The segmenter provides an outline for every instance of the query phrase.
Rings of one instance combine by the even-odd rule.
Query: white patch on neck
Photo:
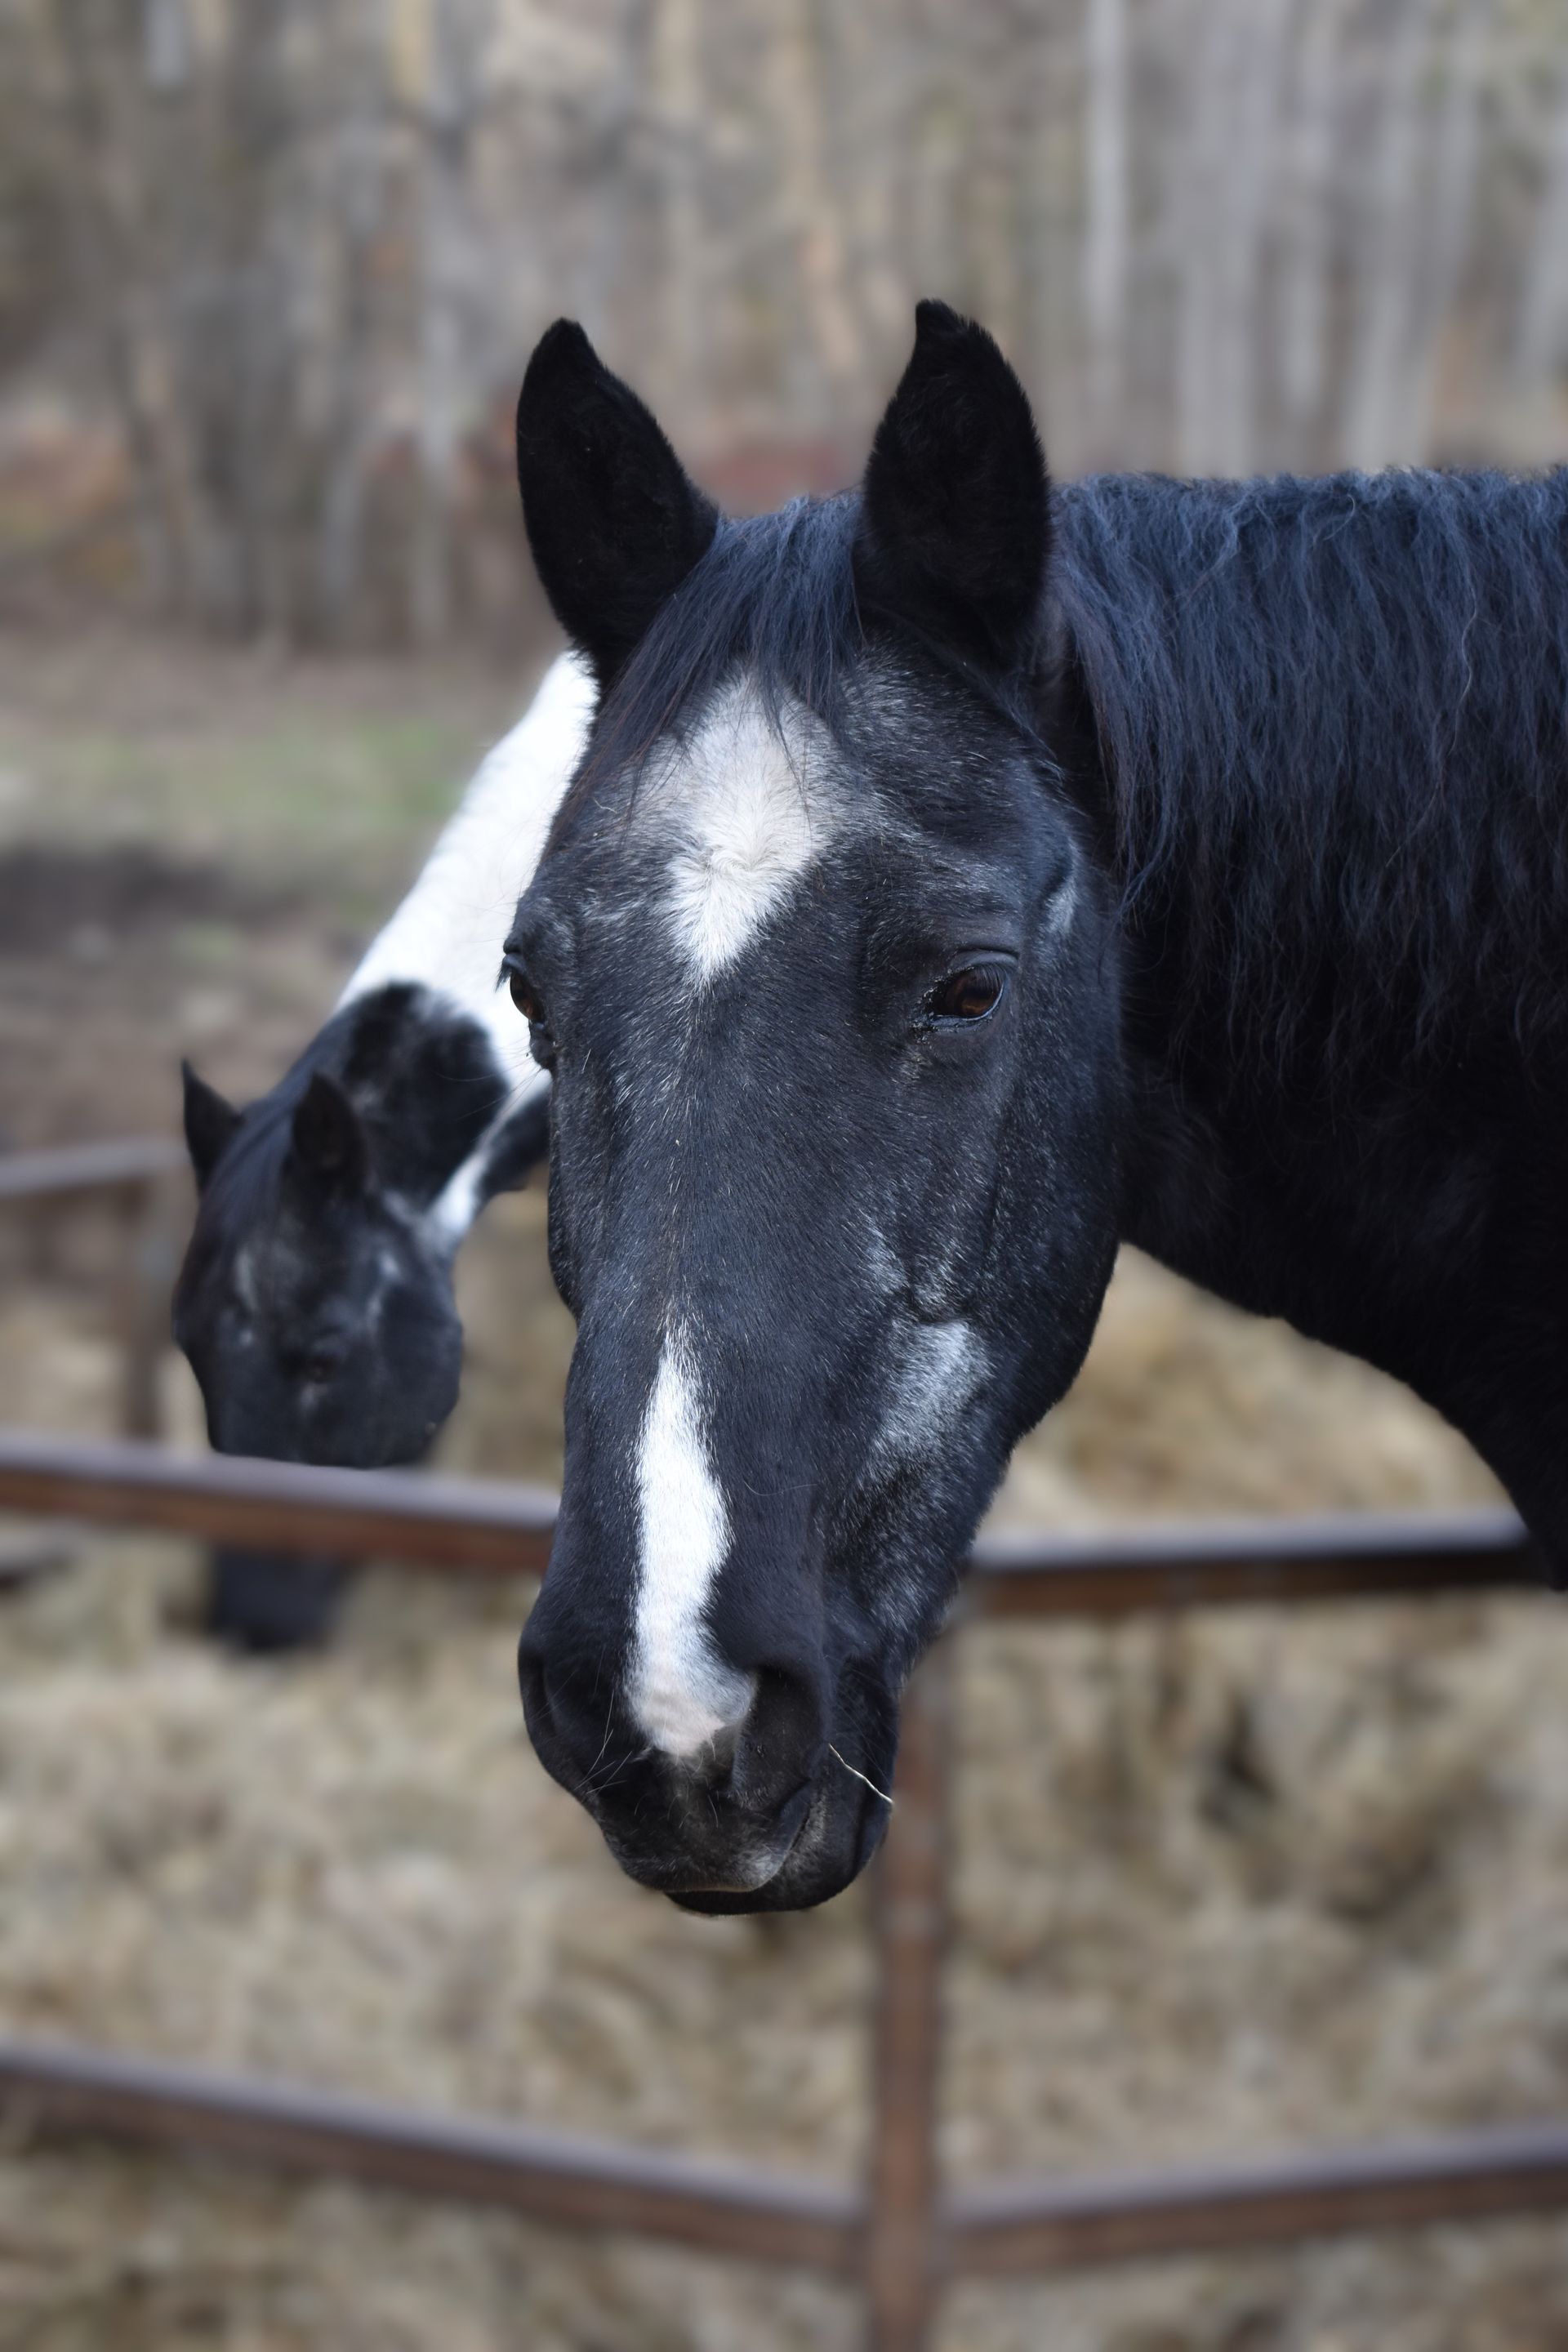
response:
[[[484,1189],[490,1174],[491,1154],[500,1130],[530,1097],[540,1096],[549,1088],[549,1076],[534,1068],[532,1079],[517,1085],[485,1129],[474,1150],[458,1167],[424,1213],[421,1226],[428,1244],[440,1254],[454,1255],[489,1196]]]
[[[674,1757],[689,1757],[746,1715],[754,1690],[752,1678],[726,1665],[714,1651],[703,1613],[731,1540],[728,1510],[710,1465],[700,1392],[685,1335],[677,1328],[664,1344],[642,1428],[636,1467],[641,1525],[630,1705],[652,1744]]]
[[[549,669],[523,719],[487,755],[410,891],[365,954],[340,1000],[341,1004],[396,982],[417,982],[443,995],[484,1027],[513,1087],[510,1108],[541,1076],[529,1051],[529,1029],[498,981],[501,950],[518,899],[531,880],[552,823],[584,748],[597,693],[590,673],[576,655],[563,655]]]
[[[494,1117],[469,1158],[458,1168],[420,1223],[428,1245],[445,1255],[454,1252],[477,1217],[493,1139],[527,1098],[549,1085],[529,1051],[529,1029],[498,980],[501,950],[518,900],[531,880],[554,816],[583,753],[597,695],[592,675],[579,656],[567,653],[552,664],[522,719],[488,753],[410,891],[363,956],[340,999],[340,1007],[390,984],[416,982],[479,1025],[498,1057],[501,1093]]]
[[[708,980],[737,958],[831,839],[840,816],[830,741],[820,723],[800,706],[786,710],[782,741],[754,688],[742,678],[722,690],[692,741],[669,754],[651,775],[645,807],[676,840],[668,862],[667,915],[674,936],[700,982]]]

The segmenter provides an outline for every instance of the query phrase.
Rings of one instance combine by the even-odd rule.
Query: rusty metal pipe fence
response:
[[[0,2104],[37,2133],[84,2133],[510,2208],[557,2225],[639,2232],[728,2256],[806,2267],[859,2284],[872,2352],[922,2352],[949,2279],[1016,2274],[1568,2208],[1568,2124],[1469,2133],[1379,2147],[1290,2154],[1267,2163],[947,2185],[939,2167],[941,2009],[948,1921],[951,1637],[939,1644],[907,1696],[893,1822],[873,1885],[879,1986],[870,2158],[859,2188],[518,2127],[498,2119],[426,2114],[72,2046],[0,2042]],[[1114,1618],[1152,1610],[1537,1588],[1542,1570],[1517,1519],[1505,1510],[1169,1523],[1097,1533],[988,1537],[977,1543],[956,1627],[985,1617]],[[543,1568],[555,1498],[526,1486],[175,1454],[136,1437],[96,1444],[0,1429],[0,1509],[149,1527],[216,1540],[508,1575]],[[128,1352],[152,1349],[149,1292],[164,1279],[170,1150],[134,1144],[0,1162],[0,1205],[109,1193],[121,1202],[133,1254],[120,1319]],[[132,1428],[155,1393],[155,1356],[125,1382]]]

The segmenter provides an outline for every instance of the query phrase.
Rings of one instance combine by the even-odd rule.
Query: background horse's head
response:
[[[477,1197],[471,1154],[506,1086],[479,1032],[433,1014],[421,991],[405,987],[380,991],[342,1012],[279,1086],[241,1112],[187,1068],[184,1128],[199,1190],[198,1213],[174,1297],[174,1333],[201,1386],[212,1445],[219,1451],[361,1468],[409,1463],[424,1453],[457,1402],[463,1342],[453,1295],[452,1258]],[[356,1103],[344,1064],[371,1063],[383,1117]],[[542,1136],[542,1105],[519,1115]]]
[[[520,1657],[529,1727],[546,1766],[590,1807],[628,1871],[702,1910],[795,1907],[832,1895],[862,1867],[885,1825],[903,1679],[942,1619],[963,1552],[1016,1439],[1065,1389],[1084,1355],[1114,1252],[1120,1076],[1115,960],[1104,885],[1042,736],[1049,488],[1025,394],[989,337],[937,305],[923,305],[912,360],[879,429],[861,494],[726,522],[690,485],[653,418],[567,323],[551,330],[531,361],[519,410],[520,473],[529,534],[546,590],[604,688],[598,723],[507,945],[514,996],[554,1077],[550,1243],[557,1281],[580,1326],[567,1394],[563,1505],[549,1572]]]

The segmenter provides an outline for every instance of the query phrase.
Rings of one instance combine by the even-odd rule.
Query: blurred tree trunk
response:
[[[110,108],[102,97],[101,76],[106,65],[111,84],[121,63],[93,0],[58,0],[53,21],[63,106],[62,130],[68,152],[61,176],[71,195],[68,216],[86,300],[95,330],[106,385],[124,439],[138,554],[146,598],[153,612],[171,614],[185,603],[188,586],[176,524],[174,493],[164,458],[157,416],[149,396],[135,320],[138,284],[133,239],[116,203]]]
[[[1357,286],[1356,327],[1348,370],[1342,428],[1343,460],[1355,468],[1376,468],[1409,453],[1409,370],[1415,285],[1422,247],[1423,84],[1432,48],[1434,0],[1405,0],[1385,52],[1384,91],[1371,152],[1372,163]]]
[[[1085,121],[1085,181],[1082,282],[1088,350],[1086,370],[1091,433],[1111,457],[1120,447],[1126,366],[1129,241],[1128,148],[1129,72],[1127,48],[1126,0],[1086,0],[1084,44]]]
[[[651,62],[655,23],[655,0],[620,0],[615,68],[599,98],[587,135],[580,141],[576,177],[593,195],[586,262],[575,274],[580,311],[588,332],[600,345],[614,342],[618,317],[628,294],[628,257],[639,215],[657,195],[637,138],[653,77]]]
[[[406,415],[416,453],[410,498],[374,515],[404,533],[376,573],[375,619],[444,636],[464,591],[505,574],[488,549],[458,575],[461,466],[473,423],[511,392],[527,342],[553,311],[571,308],[697,446],[736,435],[795,441],[859,425],[906,352],[910,299],[931,292],[977,310],[1026,369],[1062,465],[1173,462],[1195,473],[1424,457],[1436,425],[1518,457],[1548,453],[1557,373],[1568,352],[1568,17],[1553,0],[0,0],[0,52],[25,57],[43,105],[0,89],[0,345],[39,304],[26,207],[41,184],[76,260],[50,322],[67,353],[89,319],[100,390],[125,449],[142,576],[152,602],[235,631],[353,635],[371,602],[366,551],[377,436]],[[513,110],[507,140],[488,133],[499,100]],[[37,155],[7,169],[19,122]],[[1507,442],[1492,421],[1510,394]]]
[[[470,292],[468,272],[473,233],[469,199],[469,175],[474,136],[483,104],[485,56],[494,26],[495,0],[431,0],[429,79],[424,108],[419,328],[418,490],[412,551],[411,608],[416,635],[426,642],[447,635],[452,614],[452,511],[462,425]]]
[[[810,354],[802,402],[814,430],[853,413],[861,380],[863,352],[853,304],[841,215],[834,203],[825,152],[824,41],[816,0],[780,0],[772,16],[768,83],[779,132],[776,163],[782,255],[789,264],[795,283],[797,323],[790,330],[803,358]]]
[[[1190,92],[1183,166],[1185,200],[1180,203],[1178,395],[1180,464],[1192,474],[1247,473],[1252,467],[1257,413],[1258,282],[1278,114],[1287,0],[1203,0],[1196,26],[1189,16],[1178,22]]]
[[[1024,310],[1020,277],[1023,161],[1029,131],[1019,81],[1013,69],[1018,27],[1009,0],[986,0],[986,5],[972,6],[965,18],[964,81],[973,92],[973,152],[963,190],[966,238],[963,299],[966,308],[984,320],[1005,348],[1015,349]]]
[[[1281,223],[1279,381],[1285,421],[1297,441],[1309,444],[1321,424],[1329,381],[1334,184],[1340,93],[1340,46],[1345,0],[1301,0],[1292,116],[1285,145],[1285,175]]]
[[[912,299],[900,266],[900,154],[908,90],[903,64],[904,0],[835,0],[825,20],[827,151],[836,209],[843,224],[852,308],[864,323],[863,337],[880,357],[896,353],[907,331]]]
[[[1560,94],[1550,142],[1543,186],[1526,258],[1512,352],[1512,373],[1516,389],[1527,394],[1545,383],[1561,366],[1568,345],[1568,58],[1565,55],[1560,68]]]
[[[374,389],[372,372],[376,249],[383,233],[387,188],[386,130],[388,37],[387,0],[358,0],[348,32],[343,119],[335,132],[331,163],[332,202],[338,223],[338,330],[323,356],[329,380],[319,503],[315,572],[316,623],[328,638],[340,638],[350,625],[362,583],[366,468],[374,431]]]
[[[1447,60],[1447,89],[1434,151],[1436,184],[1426,213],[1426,248],[1415,278],[1409,392],[1404,423],[1405,452],[1414,459],[1428,455],[1432,415],[1447,324],[1464,270],[1471,231],[1479,143],[1480,94],[1486,40],[1493,16],[1493,0],[1462,0],[1450,33]]]
[[[658,97],[662,163],[659,209],[664,268],[658,357],[663,383],[653,388],[699,444],[706,438],[710,380],[710,310],[704,197],[704,31],[702,0],[658,0],[652,30],[652,75]]]

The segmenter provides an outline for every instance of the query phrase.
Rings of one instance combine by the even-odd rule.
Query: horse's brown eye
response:
[[[509,962],[507,968],[510,992],[516,1009],[531,1025],[545,1025],[546,1017],[542,1001],[521,964]]]
[[[984,1019],[998,1006],[1006,990],[1007,973],[994,965],[975,964],[951,974],[932,990],[925,1001],[928,1016],[940,1023],[973,1023]]]

